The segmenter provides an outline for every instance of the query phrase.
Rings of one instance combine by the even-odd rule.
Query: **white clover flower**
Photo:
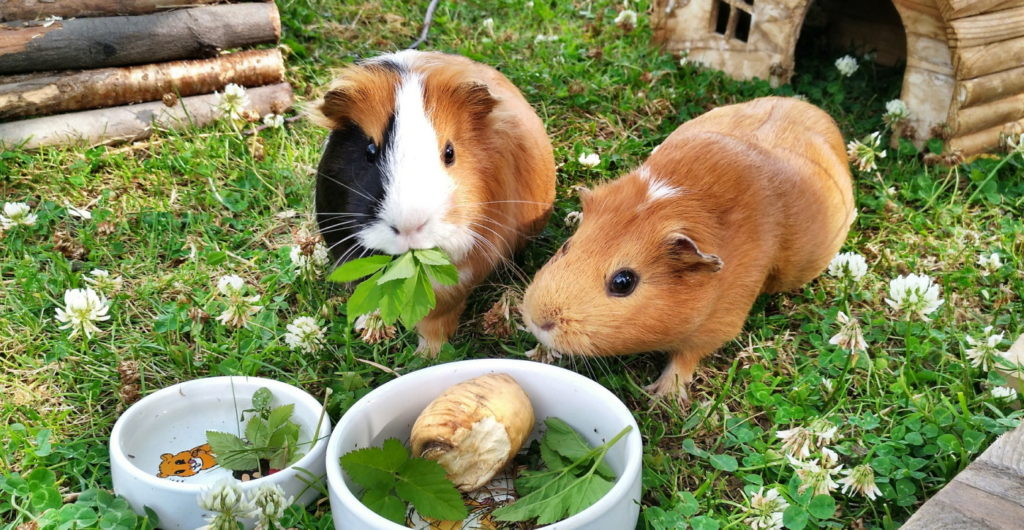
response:
[[[494,25],[495,27],[494,19],[490,17],[482,21],[482,26],[485,31],[492,37],[494,37]]]
[[[120,276],[112,276],[108,271],[100,269],[93,269],[88,276],[84,277],[85,282],[100,291],[106,293],[113,293],[119,291],[124,283]]]
[[[814,437],[815,445],[820,448],[824,448],[824,446],[832,442],[838,431],[838,427],[826,419],[818,418],[811,422],[807,429]]]
[[[882,159],[886,157],[886,150],[880,149],[881,143],[880,137],[881,133],[877,131],[864,137],[863,141],[855,139],[851,141],[847,144],[847,150],[848,160],[855,165],[861,171],[872,171],[877,169],[877,160]]]
[[[316,243],[312,249],[312,253],[308,255],[304,254],[301,246],[292,246],[290,252],[290,259],[293,265],[300,273],[315,277],[320,274],[329,262],[328,250],[322,241]]]
[[[306,353],[313,353],[319,350],[323,347],[325,333],[324,330],[314,318],[306,316],[301,316],[294,319],[291,323],[286,326],[287,331],[284,337],[285,343],[294,350],[302,351]]]
[[[849,351],[853,354],[860,352],[866,352],[867,346],[858,318],[847,316],[844,312],[840,311],[837,315],[837,320],[840,324],[840,330],[828,340],[830,344],[836,345]]]
[[[617,26],[628,31],[633,29],[637,23],[637,13],[634,11],[629,9],[625,9],[619,13],[614,20],[614,22]]]
[[[828,266],[828,273],[833,276],[841,279],[846,278],[850,278],[858,282],[865,276],[868,268],[865,258],[861,255],[853,252],[844,252],[836,255],[831,261]]]
[[[69,289],[65,291],[64,298],[65,307],[56,309],[56,319],[64,324],[59,329],[72,329],[70,337],[73,338],[82,332],[88,340],[93,334],[100,331],[95,322],[108,320],[109,302],[104,296],[87,287],[83,289]]]
[[[530,350],[525,352],[525,356],[530,360],[547,364],[553,363],[562,357],[564,353],[549,348],[542,343],[538,343],[536,347]]]
[[[813,433],[803,427],[799,426],[791,429],[777,431],[776,436],[783,440],[783,451],[789,455],[793,456],[799,459],[807,458],[810,454],[810,450],[813,445]]]
[[[845,55],[835,61],[835,66],[842,76],[846,77],[850,77],[860,68],[856,58],[849,55]]]
[[[823,465],[819,464],[819,460],[815,459],[807,462],[800,461],[790,456],[788,458],[801,482],[797,492],[802,493],[807,489],[811,489],[815,495],[828,495],[839,486],[833,478],[833,476],[838,474],[842,469],[843,465],[836,465],[830,468],[828,464]]]
[[[219,279],[217,286],[226,305],[225,310],[215,318],[225,326],[240,328],[247,325],[249,318],[261,310],[262,306],[253,305],[259,300],[259,295],[245,296],[244,294],[246,287],[244,280],[236,275],[225,275]]]
[[[293,503],[293,497],[286,497],[284,490],[277,484],[265,483],[251,492],[251,497],[254,508],[253,512],[257,520],[255,530],[275,530],[283,527],[278,522],[283,515],[285,509]]]
[[[1002,263],[1000,255],[994,252],[990,254],[982,254],[978,256],[977,263],[981,269],[981,273],[983,276],[987,276],[1002,267]]]
[[[828,378],[822,378],[821,384],[824,389],[826,393],[831,394],[834,390],[834,386],[832,380]]]
[[[970,336],[965,337],[966,342],[972,347],[965,350],[965,353],[970,360],[971,365],[975,367],[980,367],[982,370],[987,371],[996,365],[996,357],[1002,355],[997,346],[1003,341],[1004,333],[992,334],[993,326],[986,326],[983,331],[985,337],[977,340]]]
[[[279,128],[283,127],[285,120],[284,116],[280,114],[273,113],[269,113],[263,117],[263,124],[270,128]]]
[[[572,226],[579,225],[582,221],[583,216],[582,212],[578,211],[571,211],[566,215],[564,219],[564,223],[568,226]]]
[[[65,206],[68,214],[73,217],[79,218],[85,220],[91,220],[92,218],[91,212],[87,209],[83,208],[78,208],[69,203],[66,203]]]
[[[906,276],[902,275],[890,281],[889,296],[885,301],[891,307],[897,311],[904,312],[911,316],[917,316],[925,321],[929,321],[927,315],[933,313],[945,301],[940,298],[940,286],[934,283],[932,279],[926,275],[910,274]]]
[[[826,467],[832,467],[839,463],[839,457],[837,453],[831,449],[826,447],[821,447],[821,453],[822,457],[821,460],[821,464]]]
[[[21,202],[5,202],[3,208],[3,213],[0,217],[0,227],[7,229],[16,225],[33,226],[38,218],[35,214],[30,213],[31,208],[27,203]]]
[[[215,483],[210,487],[203,490],[197,499],[198,505],[203,509],[214,513],[204,516],[212,524],[202,527],[212,530],[238,530],[238,518],[248,518],[255,515],[255,507],[248,501],[237,480],[232,478],[224,478]]]
[[[789,503],[782,497],[777,489],[771,488],[765,493],[763,487],[750,497],[750,505],[744,522],[755,530],[763,529],[776,530],[783,528],[783,512],[789,507]]]
[[[900,99],[893,99],[885,104],[886,112],[883,116],[883,121],[891,126],[892,125],[907,119],[910,114],[909,110],[905,102]]]
[[[601,161],[600,156],[596,153],[581,153],[578,158],[578,162],[582,165],[586,167],[594,167],[598,165]]]
[[[991,388],[991,393],[994,398],[1001,400],[1012,400],[1017,399],[1018,395],[1017,391],[1013,388],[1005,386],[999,386]]]
[[[1024,134],[1012,134],[1004,137],[1004,141],[1011,154],[1021,153],[1024,154]]]
[[[857,493],[868,498],[873,501],[882,493],[876,483],[873,469],[867,464],[863,464],[850,469],[844,470],[842,474],[846,475],[838,481],[842,484],[842,493],[846,494],[848,491],[852,493]]]
[[[218,109],[222,115],[227,117],[231,120],[238,120],[242,118],[242,114],[250,105],[250,101],[245,88],[233,83],[231,83],[224,87],[224,92],[220,97],[218,105]]]
[[[556,35],[551,35],[537,34],[534,40],[535,43],[553,42],[558,40],[560,38]]]
[[[394,337],[396,334],[396,330],[395,326],[385,324],[380,315],[379,310],[372,313],[359,316],[354,323],[354,330],[360,332],[360,339],[369,344],[375,344]]]

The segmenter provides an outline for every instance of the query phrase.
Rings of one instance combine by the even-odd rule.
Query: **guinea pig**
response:
[[[718,108],[678,127],[636,170],[581,194],[583,218],[577,230],[536,274],[524,297],[523,316],[526,327],[547,347],[570,355],[605,356],[662,350],[670,356],[668,366],[647,390],[657,396],[675,395],[682,405],[688,402],[687,389],[699,361],[739,334],[757,295],[794,289],[820,275],[840,248],[855,216],[851,179],[841,134],[832,118],[813,105],[795,99],[770,97]]]
[[[331,131],[318,167],[315,202],[319,228],[336,264],[373,254],[399,255],[410,249],[442,248],[460,271],[457,286],[435,285],[437,305],[417,326],[421,352],[434,355],[455,331],[469,291],[543,227],[550,215],[555,193],[555,168],[552,148],[542,121],[517,88],[496,69],[457,55],[409,50],[372,58],[344,68],[315,106],[313,119]]]

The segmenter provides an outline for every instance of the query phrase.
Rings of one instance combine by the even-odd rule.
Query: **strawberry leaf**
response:
[[[381,448],[368,448],[352,451],[342,456],[340,462],[343,468],[352,480],[367,489],[379,488],[383,487],[389,490],[394,486],[396,480],[395,474],[409,458],[408,450],[396,439],[392,438],[386,440]]]
[[[375,488],[366,490],[360,499],[363,504],[380,515],[400,525],[404,525],[406,517],[406,503],[392,494],[391,488]]]

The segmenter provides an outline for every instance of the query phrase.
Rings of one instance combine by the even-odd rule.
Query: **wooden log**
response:
[[[211,57],[224,49],[277,41],[280,36],[280,19],[275,3],[246,3],[202,7],[129,17],[108,17],[76,19],[56,22],[46,27],[40,25],[10,29],[11,25],[0,25],[0,74],[123,66],[181,59]]]
[[[1003,136],[1010,134],[1019,134],[1024,133],[1024,120],[1019,120],[962,136],[952,138],[947,145],[948,151],[958,151],[965,156],[969,156],[991,150],[998,147]]]
[[[959,79],[971,79],[1016,68],[1024,64],[1024,37],[1001,42],[965,48],[959,48],[954,56],[954,68]]]
[[[180,99],[172,108],[161,102],[153,102],[65,114],[0,124],[0,149],[29,149],[62,144],[77,144],[92,145],[109,144],[146,138],[156,127],[178,129],[209,124],[220,116],[217,108],[220,98],[216,93]],[[292,104],[292,91],[289,84],[281,83],[247,90],[250,102],[248,108],[262,115],[272,112],[282,113]]]
[[[951,20],[979,14],[987,12],[997,11],[1020,6],[1024,4],[1021,0],[939,0],[938,6],[943,16],[946,20]]]
[[[921,0],[893,0],[904,26],[907,39],[907,61],[901,93],[901,97],[911,110],[911,115],[904,125],[914,130],[913,143],[921,147],[933,134],[933,130],[947,122],[955,83],[951,52],[945,39],[945,25],[934,2]]]
[[[46,115],[79,110],[106,107],[157,100],[169,93],[179,96],[191,96],[220,90],[229,83],[250,87],[278,83],[284,79],[284,63],[279,49],[245,51],[204,60],[189,60],[130,67],[65,72],[53,74],[27,74],[0,78],[0,120],[22,117]]]
[[[967,107],[999,99],[1007,95],[1024,93],[1024,66],[1014,68],[973,79],[961,80],[957,88],[957,101],[961,107]]]
[[[225,3],[225,0],[0,0],[0,22],[20,20],[40,20],[55,16],[65,18],[147,14],[165,10],[206,4]]]
[[[976,46],[995,43],[1024,36],[1024,5],[1019,7],[967,17],[949,21],[947,32],[950,46],[955,48]]]
[[[961,108],[951,117],[950,124],[954,135],[959,136],[979,131],[1011,122],[1024,118],[1024,93],[1022,93],[987,103],[969,107]]]

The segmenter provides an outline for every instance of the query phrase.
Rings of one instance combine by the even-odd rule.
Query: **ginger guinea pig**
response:
[[[436,353],[456,329],[468,292],[545,224],[551,212],[555,188],[555,171],[552,147],[540,119],[515,86],[495,69],[456,55],[408,50],[360,62],[343,69],[316,106],[314,119],[331,130],[318,170],[316,186],[316,209],[319,228],[337,264],[372,254],[401,254],[408,250],[439,247],[448,253],[459,270],[459,284],[452,286],[435,286],[437,305],[418,325],[421,352]]]
[[[648,390],[659,396],[675,394],[682,404],[688,401],[687,388],[698,362],[738,334],[758,294],[795,289],[820,274],[841,247],[855,214],[850,173],[841,134],[833,120],[817,107],[794,99],[771,97],[715,109],[678,127],[638,169],[582,195],[583,219],[577,231],[537,274],[524,295],[523,316],[528,329],[546,346],[570,355],[603,356],[658,351],[669,353],[669,364]]]

